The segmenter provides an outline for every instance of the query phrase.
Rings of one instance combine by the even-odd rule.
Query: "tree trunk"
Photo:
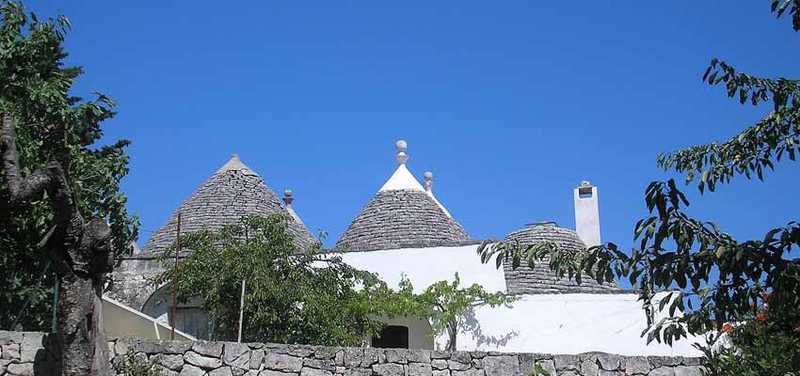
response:
[[[0,129],[0,150],[2,158],[2,168],[0,176],[7,187],[9,209],[25,210],[30,201],[46,199],[51,203],[54,215],[52,227],[39,245],[48,250],[61,284],[58,311],[58,345],[61,351],[59,374],[66,376],[98,375],[103,376],[112,375],[109,362],[102,318],[102,285],[105,273],[110,272],[113,266],[113,253],[111,249],[111,230],[104,220],[96,218],[86,222],[78,209],[71,191],[68,178],[68,156],[57,153],[46,165],[37,167],[27,176],[21,176],[14,121],[9,114],[3,114]]]
[[[108,362],[107,344],[103,330],[102,309],[102,286],[89,279],[79,277],[73,274],[61,278],[60,303],[58,309],[59,315],[58,319],[59,327],[58,339],[62,350],[61,369],[61,375],[97,375],[106,376],[111,375]]]
[[[456,339],[457,337],[457,322],[448,322],[447,327],[448,341],[446,347],[446,351],[457,351]]]

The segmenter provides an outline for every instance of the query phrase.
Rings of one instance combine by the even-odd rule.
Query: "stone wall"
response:
[[[561,355],[483,352],[447,352],[416,350],[332,347],[252,343],[242,344],[227,342],[191,342],[163,341],[120,338],[109,342],[113,365],[118,366],[129,351],[140,359],[154,363],[165,375],[204,376],[330,376],[339,375],[362,376],[381,375],[390,376],[523,376],[530,374],[535,364],[539,364],[552,375],[588,376],[619,375],[680,376],[701,375],[698,358],[648,356],[632,357],[601,353],[587,353],[575,355]],[[53,362],[45,349],[47,337],[39,333],[0,332],[0,376],[13,375],[49,375],[47,362]]]

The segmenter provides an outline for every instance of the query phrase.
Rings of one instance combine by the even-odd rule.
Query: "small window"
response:
[[[591,198],[592,196],[592,187],[580,187],[582,188],[578,188],[578,192],[579,198],[584,199]]]
[[[387,325],[383,329],[379,335],[372,338],[372,346],[376,348],[409,348],[409,328],[405,326]]]

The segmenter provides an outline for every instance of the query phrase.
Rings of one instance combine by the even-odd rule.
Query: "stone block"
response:
[[[598,360],[591,358],[585,359],[581,362],[581,366],[580,368],[582,376],[598,376],[600,369],[598,365]]]
[[[675,376],[674,368],[665,366],[664,366],[653,369],[654,370],[649,371],[648,376]]]
[[[645,356],[632,356],[625,359],[625,370],[628,375],[646,375],[650,370],[650,364]]]
[[[33,348],[22,346],[20,353],[20,361],[24,363],[25,362],[29,362],[33,363],[35,360],[38,353],[41,352],[44,354],[45,349],[41,348]]]
[[[384,364],[377,364],[372,366],[373,374],[380,376],[405,376],[405,371],[403,365],[391,363],[386,363]]]
[[[457,370],[461,371],[463,370],[467,370],[471,368],[471,360],[467,363],[463,363],[453,360],[449,360],[447,361],[449,370]]]
[[[433,370],[432,372],[432,376],[450,376],[450,371],[448,370]]]
[[[432,376],[432,369],[431,364],[427,363],[409,363],[406,367],[407,372],[406,373],[407,376]]]
[[[336,368],[335,364],[333,360],[317,359],[307,358],[303,360],[303,367],[306,368],[310,367],[311,368],[319,369],[328,371],[333,372]]]
[[[483,359],[483,366],[486,376],[494,376],[515,375],[519,373],[519,359],[515,356],[488,356]]]
[[[139,352],[143,352],[147,354],[152,354],[163,353],[164,347],[161,342],[157,340],[145,339],[136,339],[131,341],[130,346],[134,351]]]
[[[451,372],[451,376],[485,376],[484,370],[480,369],[471,369],[469,370],[452,370]]]
[[[344,376],[371,376],[372,374],[372,370],[370,369],[347,369],[340,372],[337,370],[336,374],[338,375],[340,374]]]
[[[459,351],[451,353],[450,359],[458,362],[468,364],[470,363],[472,358],[469,352],[462,351]]]
[[[4,344],[3,345],[11,343],[15,343],[19,344],[22,343],[23,337],[24,332],[8,331],[0,331],[0,344]]]
[[[448,364],[446,360],[442,359],[432,359],[431,364],[432,368],[436,370],[441,370],[448,369]]]
[[[314,349],[314,358],[319,359],[328,359],[333,360],[340,349],[336,347],[331,347],[319,346]]]
[[[322,369],[310,368],[304,367],[300,373],[300,376],[331,376],[333,375],[331,371],[323,370]]]
[[[44,333],[36,332],[28,332],[24,333],[23,332],[22,347],[24,349],[28,348],[32,349],[36,349],[43,348],[44,344],[43,340],[45,337]]]
[[[264,365],[266,369],[288,372],[300,372],[302,365],[303,359],[286,354],[282,354],[266,353],[264,359]]]
[[[252,351],[250,359],[249,368],[254,370],[258,370],[260,368],[264,358],[265,354],[264,350],[256,350]]]
[[[159,364],[171,370],[180,371],[184,364],[183,355],[177,354],[158,354],[151,358],[152,362]]]
[[[344,348],[344,366],[348,368],[356,368],[360,366],[362,362],[364,356],[363,349],[359,348]]]
[[[185,362],[204,369],[213,369],[221,367],[222,363],[220,359],[215,357],[205,356],[199,354],[193,351],[190,351],[185,354],[184,358]]]
[[[258,373],[258,376],[296,376],[300,375],[298,373],[290,372],[284,372],[272,370],[263,370]]]
[[[16,343],[10,343],[2,346],[2,355],[3,359],[20,359],[20,344]]]
[[[207,376],[233,376],[232,374],[231,367],[226,366],[224,367],[218,368],[208,372]]]
[[[651,368],[658,368],[663,366],[667,366],[671,367],[674,366],[681,365],[683,361],[682,357],[657,356],[656,356],[648,356],[647,358],[651,365]]]
[[[599,353],[597,356],[597,360],[601,368],[605,370],[615,370],[620,369],[622,364],[622,360],[623,360],[621,356],[615,354]]]
[[[404,349],[387,349],[384,351],[386,362],[391,363],[406,364],[408,361],[407,356],[408,350]]]
[[[409,350],[407,354],[407,358],[408,362],[423,363],[430,363],[431,359],[431,351],[427,350]]]
[[[193,343],[192,350],[196,353],[206,356],[215,357],[219,358],[222,354],[224,344],[225,343],[221,342],[198,341]]]
[[[702,376],[703,374],[701,370],[701,367],[697,366],[676,366],[674,369],[675,376]]]
[[[191,349],[194,343],[187,341],[166,341],[163,345],[163,353],[170,354],[183,354],[187,351]]]
[[[368,348],[363,348],[363,356],[362,361],[360,365],[363,368],[367,368],[372,365],[380,362],[380,358],[383,353],[382,349]]]
[[[9,375],[18,376],[34,376],[34,363],[12,363],[7,365],[7,369],[6,370]]]
[[[559,371],[566,370],[573,370],[577,371],[580,367],[580,360],[579,356],[575,355],[554,355],[553,357],[555,369]]]

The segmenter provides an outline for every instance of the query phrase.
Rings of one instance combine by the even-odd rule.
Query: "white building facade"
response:
[[[476,307],[462,322],[457,342],[459,350],[469,350],[572,354],[595,351],[627,355],[673,355],[696,356],[700,353],[691,345],[701,338],[681,341],[674,345],[648,344],[641,334],[646,327],[646,320],[636,293],[619,288],[616,284],[599,284],[589,279],[580,284],[556,277],[543,262],[533,268],[523,265],[515,269],[508,264],[496,269],[494,262],[482,263],[477,253],[481,241],[473,240],[434,194],[432,173],[424,173],[424,185],[419,182],[408,168],[407,142],[397,141],[396,170],[362,209],[336,243],[332,251],[340,254],[345,262],[357,268],[376,273],[391,286],[397,286],[403,276],[409,278],[418,292],[440,280],[452,280],[457,272],[464,287],[476,283],[489,292],[503,292],[515,295],[518,299],[505,307]],[[147,278],[161,271],[154,259],[173,243],[178,211],[183,214],[184,231],[217,228],[234,223],[243,215],[286,214],[294,219],[288,228],[301,248],[309,245],[313,238],[292,206],[293,195],[287,191],[282,202],[260,177],[235,156],[202,185],[179,207],[165,225],[152,236],[140,253],[125,261],[115,274],[120,283],[108,295],[144,313],[164,321],[168,319],[170,301],[164,288],[147,285]],[[574,191],[576,230],[560,227],[551,222],[534,223],[509,233],[505,239],[525,245],[546,241],[579,251],[601,243],[598,188],[584,181]],[[409,318],[388,319],[384,336],[370,340],[370,345],[430,349],[443,348],[446,338],[434,337],[427,321]],[[201,338],[208,336],[202,324],[205,317],[200,300],[178,307],[177,328]]]

